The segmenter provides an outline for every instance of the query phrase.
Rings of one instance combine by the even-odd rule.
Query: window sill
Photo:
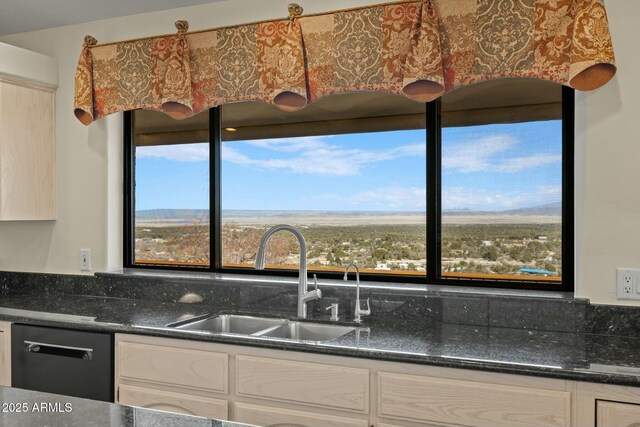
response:
[[[586,302],[584,299],[577,299],[572,292],[548,291],[494,288],[483,288],[463,286],[425,285],[397,282],[385,282],[361,281],[361,290],[373,290],[387,294],[422,294],[426,296],[471,297],[494,297],[503,298],[560,300]],[[221,285],[227,284],[232,285],[240,283],[280,286],[297,286],[297,277],[289,277],[260,275],[262,276],[221,273],[195,272],[180,272],[146,269],[127,268],[106,272],[99,272],[94,275],[98,277],[141,279],[153,279],[161,281],[201,283],[213,283]],[[343,288],[355,287],[355,281],[350,277],[349,281],[325,279],[319,279],[318,284],[320,288],[324,287]]]

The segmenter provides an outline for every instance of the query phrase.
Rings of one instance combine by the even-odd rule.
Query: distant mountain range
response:
[[[494,215],[498,214],[503,215],[515,215],[528,216],[532,215],[539,216],[560,216],[562,213],[562,205],[560,202],[556,202],[524,208],[512,209],[513,210],[490,211],[474,211],[469,209],[451,210],[446,210],[442,213],[445,215]]]
[[[169,219],[174,220],[180,220],[189,221],[194,219],[209,220],[209,209],[153,209],[151,210],[142,210],[136,211],[135,216],[136,220],[165,220]]]
[[[264,216],[273,218],[277,217],[288,218],[292,216],[301,217],[311,217],[315,218],[319,216],[336,217],[359,217],[382,216],[424,216],[426,212],[382,211],[314,211],[310,210],[300,211],[290,210],[292,211],[282,210],[223,210],[223,216],[236,218]]]
[[[426,212],[374,211],[297,211],[275,210],[223,210],[223,217],[237,221],[247,218],[255,219],[260,217],[274,219],[280,218],[285,219],[294,217],[299,219],[308,218],[312,219],[323,218],[359,218],[382,217],[386,218],[401,217],[424,217]],[[562,212],[562,203],[550,203],[531,207],[508,210],[494,211],[477,211],[466,209],[444,211],[443,216],[482,216],[489,215],[540,216],[560,216]],[[166,220],[178,222],[184,222],[196,220],[208,222],[210,214],[208,209],[153,209],[136,211],[136,220],[141,222]]]

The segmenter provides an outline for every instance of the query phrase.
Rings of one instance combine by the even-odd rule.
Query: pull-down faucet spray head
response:
[[[258,270],[264,270],[265,267],[266,253],[264,245],[261,244],[258,249],[255,262],[255,269]]]

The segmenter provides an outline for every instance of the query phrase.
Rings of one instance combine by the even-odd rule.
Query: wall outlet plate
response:
[[[616,282],[617,286],[617,299],[636,300],[640,300],[640,269],[624,268],[617,268],[617,278]]]

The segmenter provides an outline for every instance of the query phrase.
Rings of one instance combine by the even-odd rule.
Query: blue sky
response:
[[[450,210],[464,209],[479,210],[508,210],[561,202],[562,168],[562,121],[547,121],[515,124],[452,128],[443,128],[443,175],[442,179],[443,191],[443,209]]]
[[[222,163],[223,209],[376,211],[424,211],[426,202],[426,165],[425,134],[423,130],[346,135],[224,142]],[[443,208],[449,210],[465,209],[478,210],[506,210],[560,201],[561,175],[561,123],[556,121],[507,125],[496,125],[443,129]],[[141,147],[137,150],[136,195],[137,210],[165,208],[180,209],[208,208],[208,144],[189,144],[178,146]]]

